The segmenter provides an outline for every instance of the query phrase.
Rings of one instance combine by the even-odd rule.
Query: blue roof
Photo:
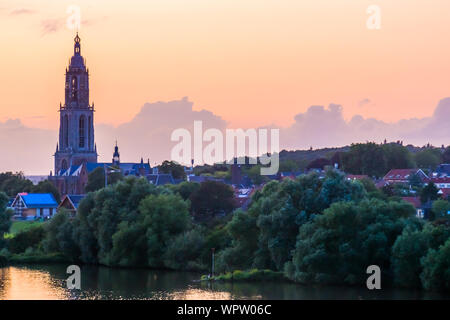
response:
[[[23,200],[25,204],[28,208],[51,208],[59,206],[54,197],[51,193],[30,193],[28,194],[21,194],[20,196]]]
[[[78,208],[79,202],[86,196],[84,195],[67,195],[67,196],[73,204],[76,209]]]

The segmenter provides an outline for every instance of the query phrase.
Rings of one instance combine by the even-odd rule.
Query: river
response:
[[[120,269],[92,266],[81,266],[81,290],[71,290],[67,289],[65,280],[68,276],[65,265],[33,265],[31,266],[13,266],[0,268],[0,300],[25,299],[49,299],[53,300],[66,299],[226,299],[294,299],[298,300],[309,299],[449,299],[450,297],[441,294],[407,290],[385,289],[370,291],[364,288],[332,287],[320,287],[304,286],[292,283],[269,282],[239,283],[208,283],[195,281],[200,278],[200,274],[188,272],[158,271],[143,269]]]

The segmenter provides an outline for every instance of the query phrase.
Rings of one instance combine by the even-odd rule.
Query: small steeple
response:
[[[112,163],[117,165],[120,164],[120,156],[117,143],[117,139],[116,142],[113,155]]]

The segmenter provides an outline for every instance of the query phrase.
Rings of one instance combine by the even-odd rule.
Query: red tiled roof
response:
[[[384,177],[383,179],[386,180],[406,180],[410,177],[409,176],[418,172],[418,169],[391,169]]]
[[[384,188],[382,187],[386,186],[390,184],[388,182],[384,180],[381,180],[377,182],[376,181],[375,186],[378,188]]]
[[[421,206],[421,201],[419,197],[402,197],[403,200],[410,203],[416,208],[420,208]]]
[[[441,194],[444,199],[447,199],[450,195],[450,188],[440,188],[439,190],[439,194]]]
[[[440,178],[435,178],[427,179],[427,181],[432,181],[434,183],[450,183],[450,177],[438,177]]]

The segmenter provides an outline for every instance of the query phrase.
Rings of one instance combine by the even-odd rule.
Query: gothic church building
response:
[[[65,100],[64,105],[60,104],[59,111],[60,115],[59,138],[54,156],[54,175],[50,174],[49,180],[53,182],[58,189],[61,195],[68,194],[83,194],[87,183],[88,173],[98,167],[104,167],[114,165],[119,167],[124,175],[132,174],[139,175],[145,175],[150,173],[150,167],[149,163],[136,163],[120,164],[120,160],[118,157],[118,150],[116,145],[113,163],[97,163],[97,150],[94,137],[94,104],[89,104],[89,69],[86,68],[85,61],[81,53],[80,37],[77,34],[74,40],[74,53],[70,60],[70,65],[66,68],[65,81]]]

